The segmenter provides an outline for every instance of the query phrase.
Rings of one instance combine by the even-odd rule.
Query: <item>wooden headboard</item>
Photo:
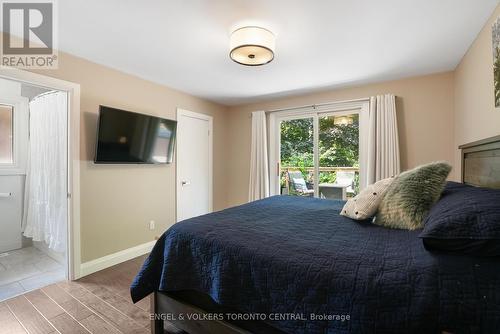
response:
[[[500,136],[493,137],[459,146],[462,153],[462,182],[467,184],[484,187],[500,189]]]

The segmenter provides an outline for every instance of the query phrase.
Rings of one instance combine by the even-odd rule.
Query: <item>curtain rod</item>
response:
[[[326,106],[335,104],[351,102],[357,102],[368,101],[371,99],[369,98],[361,98],[359,99],[355,99],[339,101],[323,103],[319,104],[315,104],[299,106],[286,108],[274,109],[270,110],[266,110],[265,113],[270,113],[282,111],[287,111],[291,110],[307,108],[311,108],[315,109],[318,107]]]
[[[58,92],[58,90],[51,90],[44,92],[37,95],[33,97],[30,101],[30,102],[35,100],[41,97]]]

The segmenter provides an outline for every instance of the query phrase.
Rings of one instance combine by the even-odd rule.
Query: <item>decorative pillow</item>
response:
[[[423,227],[423,221],[430,209],[438,200],[445,186],[446,179],[452,167],[447,162],[435,162],[429,164],[423,165],[411,170],[404,172],[397,176],[390,186],[379,207],[378,213],[374,222],[378,225],[394,228],[413,230]]]
[[[424,228],[420,236],[423,240],[425,247],[430,250],[440,250],[460,254],[469,254],[483,256],[500,256],[500,190],[476,187],[449,182],[446,187],[440,200],[430,211],[424,222]]]
[[[353,198],[349,199],[344,206],[340,214],[356,220],[364,220],[374,216],[389,186],[393,182],[394,178],[386,178],[368,186]]]

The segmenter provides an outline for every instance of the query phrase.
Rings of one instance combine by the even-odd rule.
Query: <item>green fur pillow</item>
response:
[[[404,172],[397,176],[388,189],[379,207],[374,223],[378,225],[394,228],[413,230],[423,227],[423,221],[432,206],[438,201],[446,183],[446,179],[452,168],[447,162],[436,162],[417,167],[415,169]]]

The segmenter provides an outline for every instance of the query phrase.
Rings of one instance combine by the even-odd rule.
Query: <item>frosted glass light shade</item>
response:
[[[274,59],[275,43],[275,37],[273,33],[266,29],[254,26],[248,26],[236,30],[231,34],[230,43],[230,58],[234,61],[242,65],[255,66],[267,64]]]

